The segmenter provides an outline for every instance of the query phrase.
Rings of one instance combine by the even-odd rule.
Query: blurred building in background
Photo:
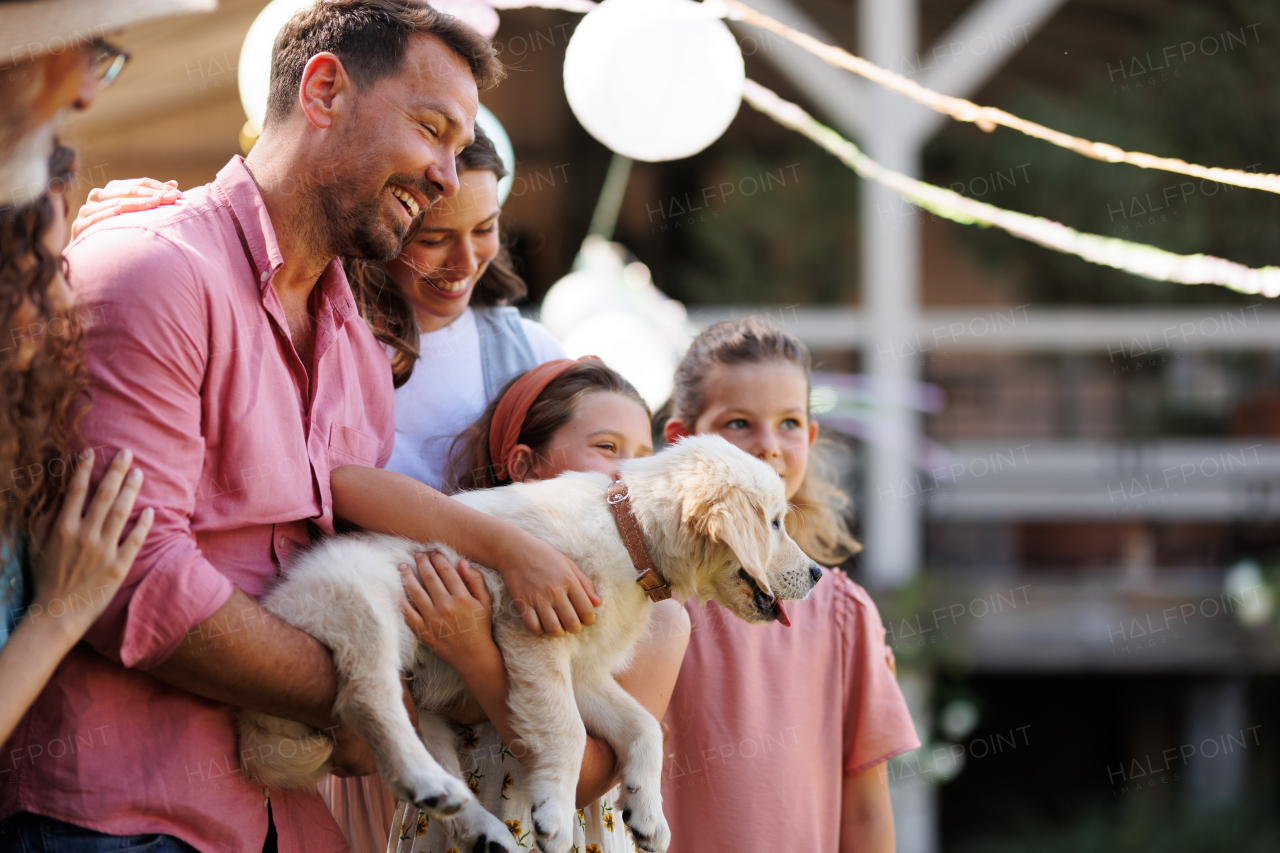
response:
[[[1117,849],[1107,838],[1138,838],[1128,850],[1219,850],[1272,840],[1280,763],[1280,655],[1273,595],[1280,569],[1280,308],[1221,289],[1145,282],[978,229],[952,225],[868,188],[828,155],[745,107],[722,140],[690,160],[633,166],[614,237],[647,266],[658,288],[685,303],[697,324],[760,310],[811,345],[819,366],[813,405],[837,447],[868,552],[845,567],[879,603],[927,747],[890,765],[901,851],[1038,849],[1046,836],[1077,838],[1074,850]],[[1211,165],[1279,172],[1280,107],[1271,88],[1280,71],[1280,9],[1262,0],[789,0],[757,0],[759,9],[935,87],[1091,138]],[[802,104],[891,165],[991,203],[1185,253],[1206,252],[1256,266],[1272,263],[1280,200],[1263,193],[1085,160],[1013,133],[948,123],[801,56],[775,36],[737,29],[749,76]],[[216,15],[139,27],[120,39],[138,57],[92,111],[69,122],[67,136],[82,152],[78,193],[111,179],[142,175],[203,184],[241,147],[236,68],[241,41],[263,0],[224,0]],[[578,256],[611,158],[575,121],[564,98],[560,67],[577,14],[504,9],[496,41],[511,76],[482,99],[508,129],[518,160],[502,223],[530,285],[532,310]]]

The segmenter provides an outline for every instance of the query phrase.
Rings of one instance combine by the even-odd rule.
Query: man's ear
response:
[[[535,458],[532,450],[528,445],[518,444],[509,452],[505,461],[505,469],[507,477],[513,482],[524,482],[532,477],[535,466],[534,462]]]
[[[352,82],[338,57],[330,52],[321,52],[312,57],[306,64],[300,84],[298,96],[303,113],[315,128],[326,129],[331,127],[336,109],[340,109],[352,93]]]
[[[683,519],[698,534],[728,547],[748,574],[766,594],[773,595],[767,576],[766,564],[769,543],[760,535],[766,530],[763,513],[751,504],[745,494],[736,489],[725,489],[719,494],[696,493],[685,500]]]
[[[690,436],[690,433],[683,421],[674,418],[667,421],[663,429],[664,436],[667,443],[674,443],[679,439]]]

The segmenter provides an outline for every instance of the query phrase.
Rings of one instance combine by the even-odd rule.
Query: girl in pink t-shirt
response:
[[[894,828],[884,762],[920,744],[897,682],[878,611],[866,592],[838,570],[830,570],[805,601],[786,604],[791,624],[748,625],[714,604],[686,603],[692,622],[690,642],[665,719],[671,731],[664,774],[664,809],[674,835],[669,853],[788,850],[893,853]],[[689,434],[716,433],[775,468],[784,481],[792,509],[786,521],[792,538],[815,560],[833,565],[859,549],[839,513],[847,498],[819,475],[809,456],[819,428],[809,417],[809,353],[801,343],[762,319],[712,325],[695,340],[678,368],[669,414],[660,425],[669,442]]]

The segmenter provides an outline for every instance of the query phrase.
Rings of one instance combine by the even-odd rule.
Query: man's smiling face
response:
[[[434,36],[412,37],[399,73],[381,79],[357,95],[354,107],[330,152],[335,180],[325,182],[320,197],[328,228],[338,253],[374,260],[388,260],[395,257],[423,211],[436,199],[456,195],[459,186],[454,157],[474,139],[474,122],[478,104],[478,89],[467,62]]]

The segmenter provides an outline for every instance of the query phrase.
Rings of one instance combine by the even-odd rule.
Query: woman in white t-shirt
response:
[[[499,232],[498,181],[508,173],[492,143],[477,124],[474,141],[456,159],[460,188],[456,196],[438,199],[424,215],[422,225],[397,258],[384,264],[344,258],[344,266],[361,313],[389,354],[395,387],[395,445],[386,469],[410,476],[439,490],[448,490],[450,452],[454,438],[480,417],[490,401],[512,377],[546,361],[565,357],[561,346],[544,326],[524,318],[509,303],[526,296],[526,284],[515,272]],[[341,779],[329,776],[320,789],[356,853],[384,852],[391,831],[395,800],[377,776]]]
[[[460,190],[455,197],[437,200],[426,214],[420,229],[395,260],[380,265],[348,260],[346,267],[356,300],[378,338],[389,348],[396,387],[396,444],[387,467],[441,490],[447,485],[446,467],[452,440],[478,418],[492,398],[512,377],[548,360],[565,357],[561,346],[542,325],[522,317],[508,303],[524,298],[527,290],[499,236],[498,182],[507,172],[493,145],[477,125],[476,140],[457,157]]]
[[[454,438],[473,424],[511,379],[546,361],[565,357],[562,348],[546,329],[505,304],[523,297],[527,291],[499,238],[498,182],[507,172],[494,147],[477,126],[476,141],[457,156],[460,190],[455,197],[436,201],[398,258],[383,265],[348,261],[347,270],[355,298],[375,334],[388,348],[396,389],[396,444],[387,467],[443,490],[449,490],[458,472],[448,470]],[[409,826],[391,826],[393,799],[376,776],[355,779],[330,778],[321,790],[356,852],[386,849],[389,829],[401,849],[434,849],[440,835],[418,840],[430,831],[420,820]],[[638,658],[655,661],[657,666],[641,667],[622,680],[623,687],[648,707],[663,709],[673,689],[689,631],[687,615],[679,607],[655,609],[650,632],[638,651]],[[628,853],[634,848],[621,822],[612,819],[616,788],[579,811],[579,833],[598,842],[581,846],[604,853]],[[612,786],[613,752],[592,738],[579,787],[601,792]],[[465,746],[484,745],[498,755],[503,743],[491,723],[486,720],[464,730]],[[505,786],[482,792],[482,803],[493,811],[499,802],[486,802],[488,795],[508,799]]]

